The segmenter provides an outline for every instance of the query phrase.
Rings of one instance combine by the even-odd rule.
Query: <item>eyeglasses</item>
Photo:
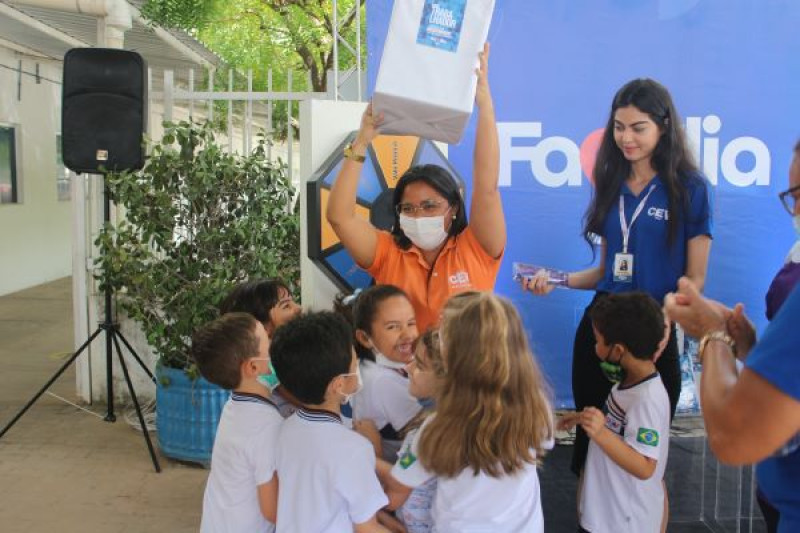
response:
[[[428,216],[439,214],[440,209],[446,202],[442,202],[427,200],[420,203],[418,206],[410,203],[401,203],[397,205],[395,209],[398,215],[414,216],[418,213]]]
[[[779,193],[779,198],[786,211],[791,215],[793,215],[796,207],[797,200],[800,195],[800,185],[792,187],[785,191]]]

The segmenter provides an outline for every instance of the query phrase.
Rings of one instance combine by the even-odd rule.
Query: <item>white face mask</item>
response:
[[[793,218],[793,222],[794,228],[796,232],[798,240],[800,240],[800,214],[798,215],[794,215]]]
[[[445,215],[450,212],[450,208],[444,215],[416,218],[401,214],[399,218],[400,227],[404,233],[414,245],[423,250],[428,251],[436,249],[447,239],[448,235],[444,228]]]
[[[356,376],[357,382],[356,390],[348,394],[340,393],[342,395],[342,399],[341,404],[343,405],[349,403],[353,396],[357,394],[361,391],[363,387],[363,383],[360,371],[360,365],[355,372],[342,374],[339,376],[347,377],[352,376]]]

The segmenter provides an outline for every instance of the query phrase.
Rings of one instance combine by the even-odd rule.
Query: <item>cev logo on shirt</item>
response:
[[[667,209],[652,207],[650,207],[647,212],[647,215],[654,218],[659,221],[664,220],[669,220],[669,212]]]
[[[471,284],[468,273],[465,271],[461,271],[453,274],[448,277],[449,284],[451,288],[467,288],[471,287]]]

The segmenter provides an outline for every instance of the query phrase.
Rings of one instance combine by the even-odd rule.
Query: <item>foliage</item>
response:
[[[255,84],[260,87],[266,86],[266,71],[271,68],[274,73],[274,87],[286,87],[286,71],[291,70],[309,72],[310,86],[304,76],[296,76],[293,90],[327,91],[327,71],[333,68],[333,0],[231,0],[225,3],[214,0],[148,0],[141,12],[150,20],[165,27],[182,29],[191,33],[218,55],[229,65],[237,69],[252,69],[255,74]],[[357,2],[363,14],[364,0],[337,0],[341,33],[352,43],[355,38],[355,6]],[[354,64],[354,59],[344,46],[340,46],[340,68],[345,69]],[[362,52],[366,48],[362,40]]]
[[[142,171],[110,174],[106,178],[112,200],[125,209],[126,219],[115,226],[108,223],[95,242],[101,252],[97,263],[102,290],[108,285],[118,294],[120,307],[141,326],[163,365],[197,373],[188,355],[190,337],[197,327],[217,316],[217,304],[234,284],[248,278],[277,277],[295,286],[299,280],[299,215],[292,205],[294,190],[288,180],[285,164],[268,160],[263,138],[250,156],[230,155],[217,145],[209,125],[182,124],[166,123],[162,142],[151,144],[151,154]]]
[[[166,27],[183,29],[187,30],[204,26],[211,20],[220,7],[220,3],[216,0],[185,0],[178,2],[171,0],[149,0],[141,7],[141,12],[147,19],[157,22]]]

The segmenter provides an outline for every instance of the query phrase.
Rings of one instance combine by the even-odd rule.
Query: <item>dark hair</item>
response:
[[[398,247],[405,250],[409,248],[412,243],[400,228],[399,217],[397,206],[401,203],[405,187],[412,183],[421,181],[432,187],[445,198],[449,205],[457,208],[457,212],[448,232],[450,237],[458,235],[467,227],[467,217],[463,194],[463,187],[460,183],[447,169],[435,164],[427,164],[411,167],[405,172],[398,182],[394,190],[392,204],[394,212],[394,223],[391,232]]]
[[[317,405],[324,402],[327,388],[331,381],[339,375],[349,373],[352,360],[352,328],[342,316],[330,311],[322,311],[301,315],[277,329],[270,345],[270,356],[276,372],[285,388],[302,403]]]
[[[251,314],[261,323],[270,323],[269,312],[279,303],[282,290],[292,294],[289,288],[283,281],[276,279],[264,279],[244,282],[236,286],[220,304],[220,313],[243,312]]]
[[[248,359],[257,356],[259,348],[255,328],[262,327],[252,315],[245,313],[228,313],[204,325],[193,334],[191,348],[191,356],[195,361],[202,376],[208,381],[228,390],[237,388],[241,381],[241,364]]]
[[[585,214],[583,234],[586,241],[594,248],[594,235],[602,235],[604,222],[620,193],[621,186],[630,175],[631,165],[616,144],[614,137],[615,113],[620,108],[632,106],[647,114],[661,131],[661,135],[652,155],[651,165],[666,186],[669,212],[667,242],[670,246],[676,238],[681,218],[688,209],[687,180],[699,180],[706,184],[699,174],[689,149],[679,116],[667,89],[652,79],[640,78],[628,82],[615,94],[593,171],[594,190],[590,204]]]
[[[406,293],[394,285],[382,284],[384,285],[375,285],[359,293],[355,299],[347,304],[342,303],[345,298],[341,295],[337,297],[334,303],[334,310],[346,318],[353,325],[354,344],[358,358],[364,360],[376,361],[372,351],[360,343],[355,335],[356,330],[363,330],[372,336],[372,325],[380,304],[391,297],[400,296],[408,300]]]
[[[651,360],[665,334],[664,316],[661,307],[649,294],[637,291],[623,293],[611,294],[598,300],[590,311],[590,318],[594,326],[603,336],[607,345],[618,344],[624,345],[637,359]]]

